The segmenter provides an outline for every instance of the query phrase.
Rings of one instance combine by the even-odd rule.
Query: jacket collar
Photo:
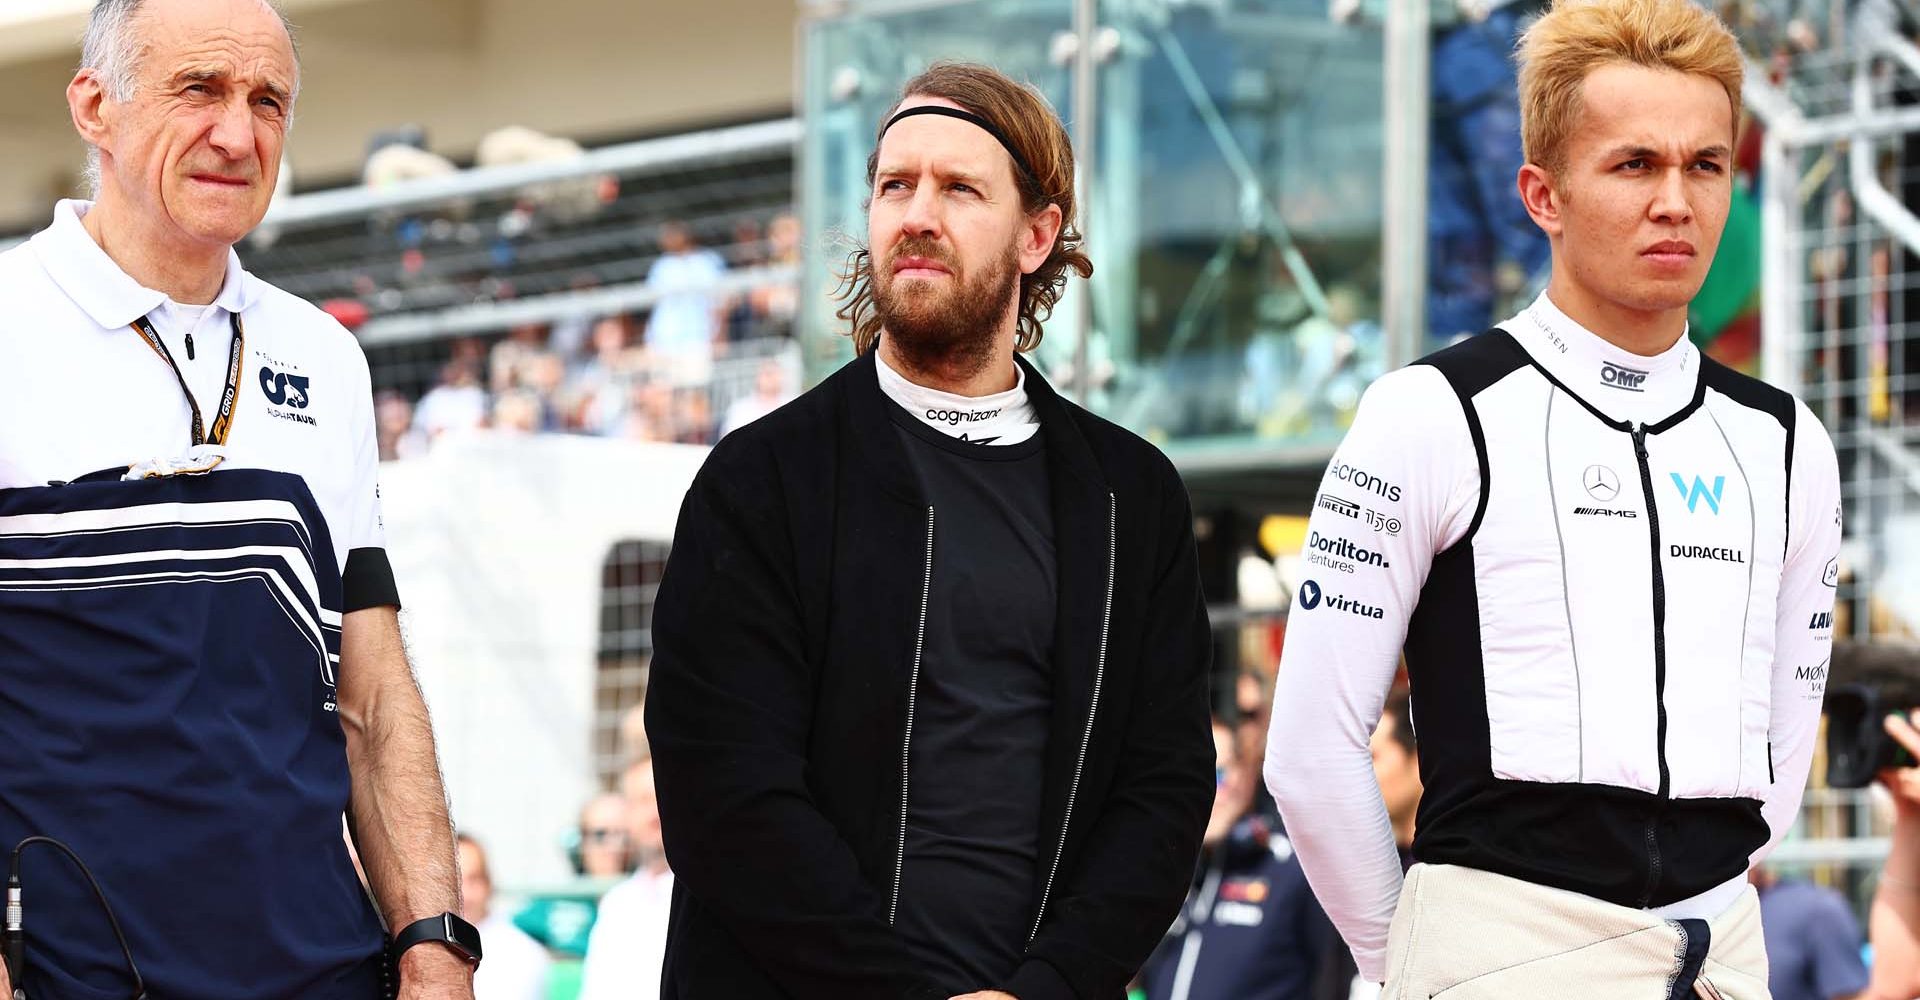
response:
[[[877,363],[871,350],[844,367],[837,377],[847,379],[846,395],[852,453],[863,463],[875,484],[901,500],[924,506],[924,497],[901,444],[892,432],[886,407],[892,405],[878,385]],[[1070,406],[1028,360],[1016,355],[1015,362],[1023,369],[1028,397],[1040,420],[1050,468],[1058,486],[1074,487],[1072,492],[1096,495],[1103,500],[1110,488]]]
[[[1048,456],[1056,476],[1077,482],[1081,489],[1105,497],[1111,490],[1071,407],[1027,359],[1016,355],[1015,362],[1025,371],[1028,397],[1041,421],[1042,434],[1046,436]]]
[[[84,228],[81,219],[92,206],[92,202],[65,199],[56,204],[52,224],[29,241],[44,269],[65,294],[103,328],[129,327],[135,320],[153,312],[167,300],[166,293],[142,286],[115,263]],[[242,313],[252,302],[251,276],[242,268],[237,255],[230,247],[222,289],[212,304],[231,313]]]

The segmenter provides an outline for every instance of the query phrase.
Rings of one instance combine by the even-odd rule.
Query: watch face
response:
[[[448,941],[466,954],[471,961],[478,963],[482,956],[482,941],[477,927],[456,915],[450,913],[446,914],[449,935]]]
[[[397,966],[400,956],[415,945],[438,944],[451,949],[476,966],[481,960],[481,938],[477,928],[457,915],[450,912],[416,921],[400,931],[393,939],[388,949],[389,960]]]

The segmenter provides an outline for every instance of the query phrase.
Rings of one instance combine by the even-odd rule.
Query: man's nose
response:
[[[251,157],[255,146],[254,116],[249,100],[239,99],[223,103],[217,113],[217,118],[209,135],[209,145],[229,160],[239,160]]]
[[[917,186],[902,216],[901,223],[902,231],[909,235],[937,238],[941,234],[942,222],[942,211],[937,186],[932,184],[922,184]]]

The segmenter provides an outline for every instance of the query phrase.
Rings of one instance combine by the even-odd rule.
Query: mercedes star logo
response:
[[[1608,467],[1596,464],[1588,467],[1583,476],[1583,482],[1586,490],[1594,500],[1604,503],[1610,503],[1615,499],[1620,489],[1620,482],[1614,471]]]

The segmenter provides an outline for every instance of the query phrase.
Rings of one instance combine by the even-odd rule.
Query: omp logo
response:
[[[1690,512],[1697,512],[1698,505],[1703,499],[1712,513],[1718,515],[1725,481],[1725,476],[1715,476],[1710,490],[1698,474],[1693,478],[1691,489],[1679,473],[1670,473],[1672,481],[1686,502]]]
[[[1824,630],[1832,627],[1832,611],[1816,613],[1812,615],[1808,626],[1809,630]]]
[[[1605,385],[1630,391],[1643,392],[1643,384],[1648,376],[1648,372],[1632,369],[1605,361],[1601,370],[1601,381]]]
[[[309,377],[275,372],[269,367],[263,366],[258,373],[263,394],[270,403],[304,409],[309,405],[308,391]]]
[[[1302,582],[1299,592],[1299,601],[1303,610],[1314,610],[1324,603],[1328,608],[1362,617],[1374,619],[1384,619],[1384,612],[1382,608],[1372,606],[1337,595],[1325,595],[1319,584],[1311,579]]]

